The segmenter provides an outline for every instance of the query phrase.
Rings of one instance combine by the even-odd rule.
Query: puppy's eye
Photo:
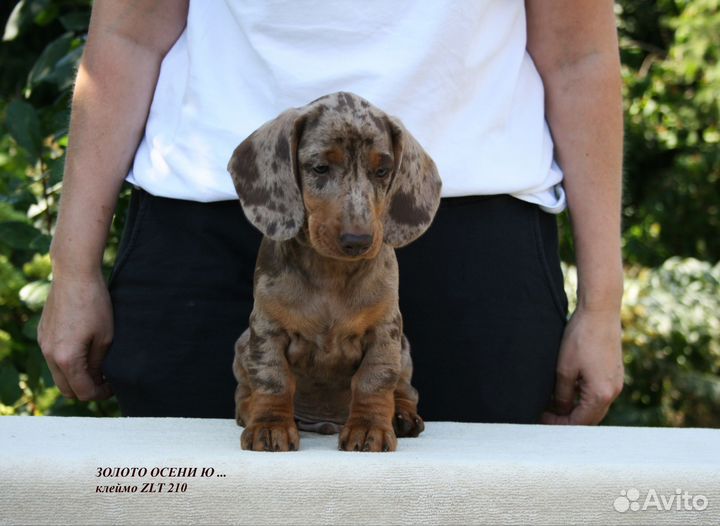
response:
[[[389,169],[385,168],[379,168],[375,173],[375,177],[381,179],[385,178],[389,175],[390,171]]]
[[[313,166],[313,171],[317,174],[326,174],[329,170],[329,166],[327,165],[316,165],[318,166]]]

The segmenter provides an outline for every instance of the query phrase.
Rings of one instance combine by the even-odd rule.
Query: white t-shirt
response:
[[[436,162],[443,182],[443,196],[509,194],[539,205],[548,212],[560,212],[565,206],[561,171],[553,159],[553,142],[544,116],[544,92],[540,76],[526,50],[526,22],[524,0],[191,0],[186,28],[163,61],[143,139],[127,180],[155,195],[206,202],[237,198],[226,165],[234,148],[255,129],[287,108],[302,106],[323,95],[338,91],[355,92],[392,116],[398,116]]]

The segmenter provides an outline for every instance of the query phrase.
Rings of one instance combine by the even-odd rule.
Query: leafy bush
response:
[[[720,427],[720,318],[720,262],[714,266],[691,258],[685,259],[673,257],[657,269],[633,268],[626,277],[622,314],[624,359],[626,374],[624,391],[612,407],[605,423],[617,425]],[[572,308],[575,302],[576,271],[574,267],[565,267],[566,289]]]
[[[625,227],[625,257],[628,262],[654,267],[672,255],[691,256],[712,261],[720,260],[720,103],[720,0],[683,0],[651,2],[636,2],[629,0],[618,3],[625,92],[626,122],[626,201],[624,209]]]
[[[25,0],[16,4],[8,16],[0,49],[0,62],[4,71],[0,83],[0,246],[0,414],[118,414],[115,401],[84,403],[66,400],[59,395],[36,341],[37,323],[49,289],[51,269],[48,251],[60,193],[69,118],[69,105],[75,70],[83,49],[89,16],[90,2],[85,0]],[[106,256],[106,272],[112,262],[117,243],[119,224],[114,226]]]

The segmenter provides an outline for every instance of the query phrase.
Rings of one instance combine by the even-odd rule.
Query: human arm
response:
[[[93,5],[87,42],[77,75],[73,96],[69,140],[58,220],[52,243],[53,283],[38,329],[38,340],[56,384],[64,396],[86,400],[107,398],[112,392],[101,376],[100,365],[113,336],[112,311],[108,292],[101,271],[102,257],[119,192],[143,133],[162,59],[182,32],[187,19],[187,0],[139,0],[131,2],[111,0],[96,0]]]
[[[527,0],[528,49],[542,78],[545,89],[546,116],[554,139],[556,159],[564,171],[564,183],[572,226],[578,273],[578,304],[565,330],[559,354],[553,408],[543,416],[543,422],[558,424],[597,424],[603,419],[610,405],[622,389],[623,375],[620,316],[623,282],[620,237],[620,220],[623,136],[620,63],[612,0]]]

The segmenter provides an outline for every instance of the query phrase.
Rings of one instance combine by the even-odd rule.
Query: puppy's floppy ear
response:
[[[299,182],[297,163],[297,149],[305,119],[302,110],[290,109],[263,125],[237,146],[232,155],[227,168],[231,175],[245,214],[250,222],[265,235],[272,239],[280,241],[291,239],[298,233],[304,222],[304,209]]]
[[[387,120],[392,138],[394,153],[394,174],[389,193],[384,226],[384,241],[394,247],[401,247],[418,238],[430,225],[440,203],[441,187],[441,180],[434,162],[417,141],[396,118],[388,117]]]

